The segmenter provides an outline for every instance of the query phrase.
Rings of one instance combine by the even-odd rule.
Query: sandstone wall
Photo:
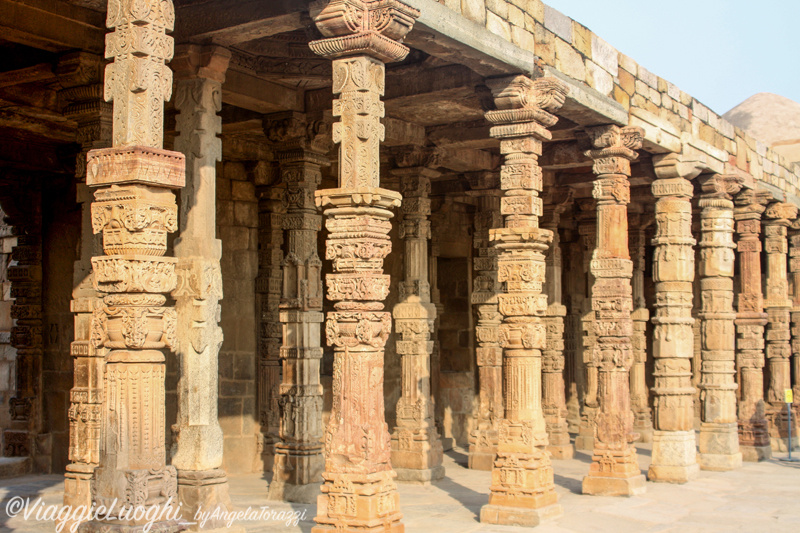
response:
[[[709,153],[723,165],[728,165],[724,172],[744,171],[755,179],[794,196],[800,195],[800,166],[787,162],[777,153],[742,130],[733,126],[700,102],[671,83],[652,73],[628,56],[619,52],[589,29],[538,0],[436,0],[444,5],[523,49],[534,51],[543,66],[550,66],[621,104],[632,117],[631,124],[647,128],[660,127],[664,130],[662,142],[673,151],[673,146],[680,147],[681,134],[690,134],[697,148]]]

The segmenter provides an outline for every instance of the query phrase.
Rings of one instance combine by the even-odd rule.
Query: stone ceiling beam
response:
[[[57,52],[76,49],[99,53],[103,53],[105,34],[105,14],[63,2],[54,2],[47,0],[0,0],[0,35],[6,40],[40,49]]]
[[[577,142],[560,142],[546,144],[540,163],[543,169],[550,170],[559,170],[573,168],[583,168],[592,166],[592,160],[585,155],[585,147],[583,147]]]
[[[623,106],[612,99],[551,67],[547,66],[543,69],[546,76],[551,76],[565,83],[570,88],[565,102],[559,111],[558,116],[566,118],[580,125],[587,126],[609,124],[624,126],[628,124],[628,113]]]
[[[489,135],[490,125],[483,120],[474,122],[451,124],[440,126],[434,126],[427,129],[428,135],[428,140],[440,147],[447,148],[482,149],[498,148],[500,143]]]
[[[174,35],[176,42],[211,42],[226,46],[233,45],[303,28],[308,24],[304,19],[307,15],[309,0],[249,0],[234,2],[227,0],[212,0],[176,8],[176,18],[179,22],[176,26]]]
[[[222,87],[223,101],[228,104],[265,114],[289,110],[302,111],[302,93],[251,74],[236,70],[230,69],[227,74],[226,80]]]
[[[25,132],[57,141],[66,142],[75,142],[75,130],[63,116],[43,109],[11,103],[0,99],[0,127],[20,130]]]
[[[24,68],[0,73],[0,88],[10,87],[30,83],[52,80],[55,76],[51,63],[43,63]]]

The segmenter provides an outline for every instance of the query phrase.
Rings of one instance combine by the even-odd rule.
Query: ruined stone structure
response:
[[[699,469],[725,471],[787,449],[786,390],[794,390],[793,434],[800,409],[800,169],[675,86],[651,73],[583,26],[536,0],[306,0],[251,2],[173,0],[0,0],[0,104],[0,386],[3,474],[65,473],[65,504],[154,505],[179,500],[185,518],[199,508],[233,509],[227,476],[258,471],[270,481],[263,498],[317,504],[315,531],[404,531],[397,483],[435,484],[446,475],[441,458],[453,447],[463,449],[468,467],[491,472],[490,496],[479,516],[484,523],[534,525],[568,510],[556,497],[559,462],[579,451],[592,453],[582,488],[586,495],[637,495],[651,482],[689,483]],[[84,524],[88,531],[131,531],[141,520]],[[639,468],[636,446],[653,443],[646,480]],[[162,521],[159,532],[182,527]]]

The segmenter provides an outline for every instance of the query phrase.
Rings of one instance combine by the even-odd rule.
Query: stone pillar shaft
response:
[[[164,34],[174,26],[174,9],[170,0],[138,2],[131,0],[109,0],[107,26],[115,30],[106,38],[106,57],[114,60],[106,68],[105,98],[113,101],[113,148],[94,150],[88,153],[87,185],[97,188],[92,209],[93,231],[102,234],[104,255],[92,258],[95,289],[104,295],[104,305],[94,310],[90,337],[95,348],[107,348],[103,396],[104,429],[100,444],[99,466],[95,471],[94,503],[118,515],[118,520],[87,523],[84,531],[125,531],[148,522],[141,516],[152,513],[124,514],[121,509],[162,505],[177,495],[175,466],[166,466],[164,384],[164,349],[176,348],[176,310],[166,305],[166,295],[176,287],[176,258],[166,257],[167,233],[177,231],[177,208],[172,190],[184,187],[185,159],[181,153],[162,150],[163,102],[171,96],[172,72],[164,63],[172,57],[172,39]],[[182,526],[163,520],[154,526],[161,531],[176,531]],[[149,46],[154,40],[162,46]],[[143,38],[131,40],[131,35]]]
[[[549,113],[558,109],[564,102],[566,91],[560,82],[547,78],[534,82],[522,75],[488,81],[498,109],[487,112],[486,117],[493,125],[489,134],[499,139],[504,160],[501,170],[501,189],[505,192],[501,202],[501,213],[505,216],[504,227],[491,230],[490,237],[498,251],[498,279],[504,290],[498,297],[499,312],[504,316],[499,331],[499,343],[503,350],[503,372],[504,418],[500,421],[497,454],[493,469],[489,503],[482,508],[480,518],[482,522],[533,526],[562,512],[555,492],[541,397],[542,350],[546,347],[546,331],[542,320],[547,308],[547,295],[542,293],[545,271],[545,253],[553,233],[538,227],[543,208],[539,193],[543,187],[542,172],[538,162],[544,140],[552,137],[546,128],[555,124],[558,119]]]
[[[627,205],[630,201],[630,162],[638,157],[636,150],[641,148],[642,130],[635,128],[620,128],[616,126],[603,126],[587,129],[592,148],[586,154],[594,160],[595,177],[593,195],[597,202],[597,240],[590,267],[595,280],[592,290],[595,342],[591,355],[593,364],[598,368],[598,411],[596,415],[592,463],[588,474],[583,481],[584,494],[609,495],[630,495],[643,493],[645,481],[639,470],[635,449],[632,444],[636,436],[632,433],[633,419],[630,402],[629,371],[633,362],[631,339],[633,328],[631,313],[633,304],[631,281],[633,267],[628,248]]]
[[[769,199],[769,194],[747,190],[736,196],[734,215],[738,237],[737,250],[739,254],[740,276],[740,288],[737,300],[737,318],[735,323],[737,332],[737,357],[736,364],[739,375],[739,393],[738,416],[740,449],[745,461],[758,461],[772,457],[765,415],[763,370],[764,364],[764,327],[768,321],[763,306],[761,262],[761,218]]]
[[[431,399],[430,356],[433,349],[432,336],[437,308],[431,303],[428,258],[428,242],[430,238],[430,180],[440,173],[425,167],[415,167],[396,169],[391,172],[399,178],[403,201],[401,209],[400,236],[405,242],[404,265],[405,278],[400,285],[400,302],[392,309],[397,335],[396,349],[401,358],[402,371],[401,396],[397,404],[397,426],[392,435],[392,463],[399,480],[426,484],[444,477],[442,462],[442,444],[434,422],[433,403]]]
[[[596,201],[592,199],[586,201],[578,202],[579,209],[578,222],[579,241],[581,245],[582,279],[583,283],[580,313],[580,357],[578,362],[581,369],[580,373],[582,389],[581,394],[582,398],[580,423],[575,442],[575,450],[588,451],[593,450],[594,442],[594,429],[598,406],[598,370],[592,356],[596,339],[594,324],[595,314],[592,309],[591,296],[595,280],[590,268],[592,254],[596,247],[597,237],[597,218]]]
[[[791,297],[792,301],[791,318],[791,348],[792,354],[791,363],[794,380],[792,384],[794,400],[793,407],[794,411],[793,416],[800,414],[800,219],[795,219],[789,231],[789,272],[791,284]]]
[[[280,304],[280,320],[283,326],[283,343],[280,349],[284,377],[279,389],[280,421],[279,442],[275,444],[273,475],[269,498],[313,504],[318,495],[324,463],[322,445],[322,388],[320,381],[322,302],[321,260],[318,254],[318,234],[321,229],[321,218],[316,209],[313,195],[322,179],[321,167],[330,165],[326,155],[330,145],[327,127],[320,121],[310,121],[303,115],[292,113],[268,116],[265,120],[265,132],[271,141],[277,143],[276,152],[282,181],[287,187],[285,196],[286,214],[282,219],[286,233],[286,257],[283,263],[283,289]]]
[[[693,297],[693,282],[695,274],[694,251],[695,239],[691,236],[693,184],[688,180],[698,175],[701,169],[692,162],[683,161],[676,153],[654,159],[657,178],[653,183],[652,190],[656,199],[656,235],[652,242],[654,246],[653,279],[656,285],[656,315],[653,319],[654,393],[654,430],[652,460],[648,473],[648,480],[662,482],[685,483],[697,473],[693,399],[695,390],[691,383],[692,375],[691,363],[694,353],[694,340],[692,311]]]
[[[653,220],[651,215],[648,222],[643,215],[638,215],[633,218],[629,217],[631,223],[629,231],[630,249],[633,266],[632,284],[633,306],[631,317],[633,324],[633,330],[631,338],[631,344],[633,352],[633,362],[630,372],[631,400],[634,415],[633,430],[639,434],[639,442],[652,442],[652,414],[649,404],[649,390],[646,381],[647,343],[646,333],[647,325],[650,317],[644,294],[644,284],[646,233],[647,228]]]
[[[475,273],[471,300],[477,316],[476,331],[476,356],[479,386],[478,408],[474,422],[475,428],[470,434],[468,463],[470,468],[482,470],[491,470],[497,450],[499,420],[503,419],[503,399],[502,376],[503,352],[499,344],[498,330],[502,320],[497,303],[498,286],[497,275],[497,249],[492,246],[489,240],[490,230],[502,227],[502,216],[500,210],[502,192],[496,188],[478,191],[478,210],[475,215],[475,230],[473,242],[477,255],[472,262]]]
[[[225,473],[221,468],[223,457],[223,434],[218,419],[218,357],[224,334],[218,324],[223,293],[220,264],[221,242],[216,237],[216,164],[223,156],[220,135],[222,122],[217,113],[221,110],[222,85],[231,53],[223,48],[186,45],[180,47],[173,62],[177,80],[175,106],[177,110],[175,149],[186,155],[186,187],[181,190],[180,233],[174,248],[177,259],[177,287],[173,293],[176,303],[179,343],[176,351],[179,367],[177,423],[172,428],[177,437],[172,450],[172,463],[178,472],[178,495],[186,517],[193,518],[200,507],[205,511],[228,510],[231,506]],[[205,528],[221,527],[224,522],[211,520],[205,523]]]
[[[734,224],[732,195],[737,193],[740,188],[737,179],[713,176],[701,181],[704,193],[699,202],[702,211],[701,218],[700,264],[699,269],[702,306],[699,316],[701,320],[701,378],[700,383],[701,421],[698,461],[703,470],[731,470],[741,466],[742,460],[739,445],[736,414],[735,351],[735,322],[733,282],[735,259],[733,237]]]
[[[339,188],[316,191],[317,206],[323,208],[328,232],[326,259],[331,260],[333,272],[326,276],[327,296],[335,308],[326,317],[326,338],[334,353],[333,400],[330,421],[325,433],[326,461],[314,532],[402,532],[401,515],[392,466],[390,436],[384,418],[383,374],[385,343],[391,330],[391,313],[383,311],[390,284],[389,276],[383,274],[383,261],[390,251],[391,208],[400,206],[401,194],[380,188],[379,148],[385,132],[379,120],[385,114],[381,98],[385,88],[385,62],[404,59],[409,50],[398,42],[411,28],[419,12],[398,1],[389,4],[356,0],[333,0],[313,8],[311,14],[324,38],[309,44],[314,53],[333,59],[333,115],[340,119],[333,127],[333,141],[339,144]]]
[[[765,213],[764,241],[767,260],[765,307],[768,315],[768,322],[766,332],[766,355],[768,363],[769,382],[766,388],[767,413],[771,443],[773,451],[786,451],[788,444],[788,417],[784,400],[784,391],[791,388],[791,343],[790,318],[792,303],[788,289],[787,264],[788,245],[787,240],[788,227],[797,216],[797,207],[790,203],[775,202],[768,206]],[[793,419],[793,432],[796,437],[797,425]]]

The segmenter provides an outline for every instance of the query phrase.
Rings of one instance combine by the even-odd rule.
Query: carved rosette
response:
[[[702,469],[725,470],[736,468],[741,465],[736,414],[735,323],[733,279],[736,246],[733,242],[734,220],[732,197],[741,189],[741,180],[733,176],[713,175],[700,180],[703,193],[699,201],[702,210],[701,219],[700,263],[699,268],[702,308],[698,316],[701,320],[701,379],[699,383],[701,407],[701,427],[699,439],[699,460]]]
[[[588,494],[629,495],[643,491],[643,480],[638,468],[635,449],[631,444],[639,437],[632,432],[633,422],[630,399],[630,379],[628,373],[633,363],[631,340],[633,329],[631,314],[633,308],[631,279],[633,274],[633,265],[629,254],[627,205],[630,201],[630,163],[638,157],[636,150],[641,148],[643,133],[639,128],[621,128],[613,125],[587,128],[586,132],[591,148],[585,154],[593,159],[595,176],[593,193],[597,211],[596,244],[589,267],[595,279],[591,292],[594,315],[594,345],[591,352],[592,364],[598,368],[598,410],[596,414],[592,463],[588,474],[583,480],[583,492]]]
[[[383,310],[388,278],[383,275],[383,259],[390,251],[391,208],[400,206],[401,194],[379,188],[379,148],[384,136],[382,95],[385,87],[385,62],[403,59],[409,50],[399,42],[411,28],[420,12],[396,0],[334,0],[313,3],[310,12],[325,39],[309,43],[313,52],[333,60],[333,116],[339,118],[332,128],[332,140],[339,145],[339,188],[315,192],[317,206],[323,208],[328,235],[325,257],[333,262],[333,272],[326,281],[328,294],[333,301],[335,310],[327,314],[325,331],[328,344],[334,348],[333,402],[330,421],[325,433],[326,461],[315,531],[368,529],[379,523],[382,530],[401,532],[403,528],[390,456],[390,436],[384,419],[383,374],[384,345],[391,330],[391,314]]]
[[[167,233],[176,229],[174,190],[183,187],[185,180],[185,157],[180,153],[162,150],[163,103],[172,93],[172,74],[164,62],[172,57],[172,39],[164,34],[173,28],[174,12],[171,0],[108,0],[107,26],[114,30],[106,38],[106,57],[113,60],[105,70],[105,99],[113,102],[113,148],[94,150],[88,153],[86,185],[97,188],[92,214],[93,232],[103,233],[104,255],[92,259],[95,289],[105,294],[102,306],[93,312],[91,341],[97,348],[110,349],[105,364],[103,411],[103,431],[93,493],[94,502],[114,512],[121,505],[160,505],[177,495],[176,467],[166,466],[164,384],[165,364],[161,348],[174,348],[176,341],[176,311],[165,305],[165,295],[176,286],[175,259],[165,258]],[[140,526],[147,520],[134,518],[127,525]],[[93,528],[104,529],[108,524],[93,524]]]
[[[478,202],[478,210],[474,219],[475,228],[473,242],[476,255],[473,259],[473,267],[475,271],[471,301],[477,319],[475,333],[479,386],[479,402],[474,421],[474,428],[469,437],[469,451],[468,462],[470,469],[491,470],[496,455],[499,423],[504,417],[502,375],[503,351],[499,343],[498,329],[502,321],[498,306],[499,283],[497,279],[497,250],[489,240],[490,230],[501,228],[503,223],[500,207],[502,193],[499,189],[499,176],[494,172],[492,178],[487,185],[493,187],[488,189],[478,188],[472,183]]]
[[[738,194],[735,199],[734,217],[738,239],[737,246],[740,269],[740,286],[737,299],[737,316],[735,324],[737,333],[736,350],[736,364],[739,374],[739,398],[738,407],[739,441],[744,460],[759,460],[769,456],[770,452],[764,401],[764,383],[763,370],[765,363],[764,351],[765,347],[764,328],[767,322],[762,293],[761,242],[761,218],[772,195],[765,191],[755,191],[747,189]]]
[[[503,289],[498,298],[498,307],[503,320],[498,332],[498,343],[503,348],[504,418],[499,422],[497,455],[493,466],[490,502],[481,509],[481,521],[502,524],[515,523],[519,514],[525,514],[525,523],[536,524],[545,513],[549,516],[561,513],[554,487],[541,397],[542,351],[546,345],[546,330],[542,318],[547,310],[547,295],[542,293],[545,275],[545,253],[553,237],[551,231],[538,228],[543,209],[540,193],[543,187],[542,171],[538,161],[542,151],[542,142],[552,137],[547,129],[558,121],[553,114],[566,99],[566,87],[556,80],[547,78],[533,81],[523,75],[488,81],[497,109],[486,113],[486,118],[492,125],[490,135],[500,140],[500,150],[504,158],[500,180],[504,195],[499,209],[504,218],[504,227],[490,230],[490,240],[497,249],[498,281]]]

